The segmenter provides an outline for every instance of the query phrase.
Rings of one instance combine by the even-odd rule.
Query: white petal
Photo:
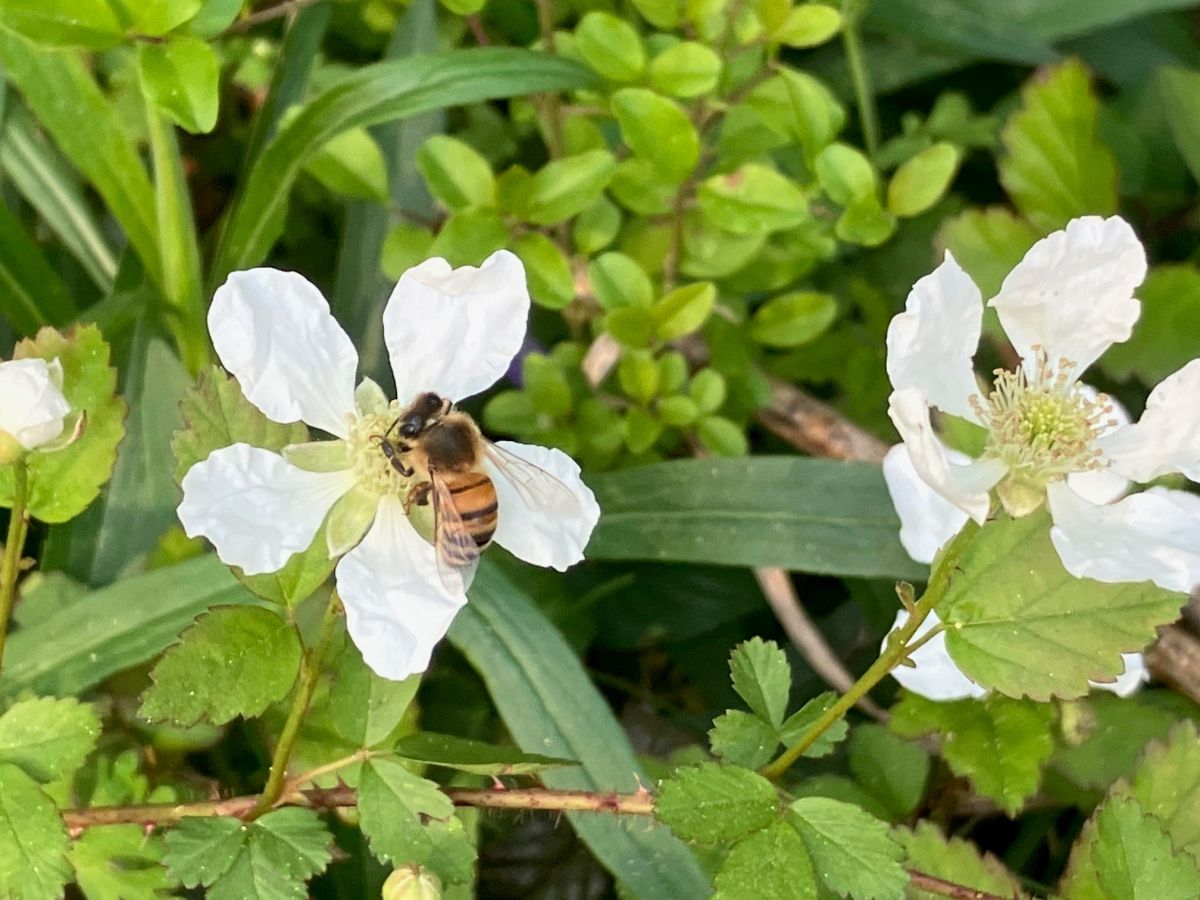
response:
[[[381,500],[374,523],[360,544],[341,559],[336,571],[337,588],[346,610],[348,632],[369,667],[381,677],[399,681],[428,667],[433,649],[444,636],[459,609],[467,602],[464,590],[450,591],[441,579],[433,546],[419,536],[403,513],[402,503],[390,494]]]
[[[932,273],[919,280],[908,295],[905,311],[892,319],[887,332],[887,371],[894,389],[916,388],[922,392],[932,406],[975,422],[979,421],[969,402],[969,397],[980,393],[973,366],[973,358],[980,338],[983,310],[981,292],[948,251],[943,263]]]
[[[1135,424],[1118,430],[1101,438],[1098,443],[1116,471],[1138,482],[1146,482],[1171,472],[1181,472],[1193,481],[1200,481],[1200,360],[1194,360],[1164,380],[1151,392],[1141,419]]]
[[[1112,502],[1125,495],[1129,487],[1130,480],[1117,472],[1105,458],[1104,467],[1087,471],[1073,473],[1067,476],[1067,484],[1076,494],[1093,503],[1104,504]],[[1113,434],[1130,424],[1130,416],[1124,406],[1114,398],[1109,397],[1108,402],[1112,409],[1107,419],[1114,424],[1103,424],[1099,430],[1102,440],[1105,435]],[[1089,385],[1081,384],[1080,389],[1094,400],[1099,392]]]
[[[526,330],[530,301],[523,264],[513,253],[503,250],[493,253],[481,266],[452,269],[444,259],[434,257],[403,273],[391,295],[384,313],[384,334],[396,382],[397,396],[402,404],[427,390],[457,402],[487,389],[505,373],[522,344]]]
[[[244,395],[270,419],[282,423],[302,421],[342,438],[348,437],[347,417],[355,415],[354,390],[358,358],[351,340],[330,313],[328,304],[318,289],[299,274],[267,268],[233,272],[215,294],[207,319],[213,343],[224,367],[238,379]]]
[[[1142,685],[1150,680],[1150,674],[1146,666],[1144,655],[1140,653],[1123,653],[1122,658],[1125,665],[1124,672],[1116,678],[1115,682],[1088,682],[1093,688],[1109,691],[1121,697],[1128,697],[1137,691]]]
[[[278,571],[294,553],[308,548],[330,507],[356,483],[352,471],[318,473],[301,470],[271,451],[241,443],[217,450],[191,468],[182,480],[183,500],[177,511],[188,537],[205,537],[213,544],[222,563],[241,567],[247,575]]]
[[[883,462],[883,474],[894,506],[901,522],[900,541],[911,558],[919,562],[930,563],[943,545],[959,531],[969,518],[966,513],[936,492],[919,476],[910,458],[905,444],[897,444],[890,449]],[[948,458],[954,463],[970,462],[969,457],[947,448]]]
[[[1200,497],[1180,491],[1154,488],[1107,505],[1097,506],[1080,497],[1065,485],[1057,483],[1048,488],[1048,504],[1054,523],[1050,536],[1066,569],[1074,575],[1109,583],[1151,581],[1166,589],[1188,592],[1200,583]]]
[[[891,674],[903,687],[930,700],[947,701],[981,697],[988,693],[986,689],[969,680],[950,657],[946,648],[946,637],[944,632],[933,638],[909,656],[916,667],[898,666],[892,669]],[[914,634],[914,639],[922,637],[941,622],[936,613],[931,612]],[[908,612],[900,609],[897,614],[892,631],[897,630],[907,622]],[[887,644],[886,636],[881,646],[881,653]]]
[[[26,450],[32,450],[58,437],[63,431],[65,417],[72,408],[61,392],[61,367],[57,360],[51,363],[37,357],[0,362],[0,430],[8,434]]]
[[[600,509],[590,488],[581,480],[579,464],[560,450],[502,440],[493,446],[533,466],[503,464],[503,454],[489,457],[486,464],[495,486],[498,499],[498,522],[494,540],[525,562],[562,571],[584,559],[584,550],[600,515]]]
[[[1027,373],[1033,376],[1037,367],[1033,346],[1041,345],[1053,367],[1064,357],[1077,365],[1072,374],[1077,377],[1113,343],[1128,340],[1142,304],[1132,295],[1145,276],[1147,267],[1145,252],[1129,224],[1119,217],[1103,218],[1092,216],[1073,219],[1065,228],[1037,242],[1004,280],[999,294],[990,301],[1013,345],[1024,360]]]
[[[929,417],[929,409],[919,391],[908,389],[893,392],[889,399],[889,414],[907,448],[910,461],[920,478],[945,499],[980,523],[986,518],[990,504],[989,491],[1004,475],[1004,466],[996,460],[979,461],[964,465],[956,465],[950,462],[946,449],[934,434]]]

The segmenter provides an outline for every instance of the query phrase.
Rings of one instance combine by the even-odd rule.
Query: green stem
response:
[[[252,820],[270,811],[283,796],[290,757],[321,674],[323,659],[337,619],[342,611],[342,604],[335,590],[331,597],[317,639],[304,655],[299,682],[292,705],[275,749],[267,782],[248,818]]]
[[[14,493],[9,526],[4,549],[3,560],[0,564],[0,666],[2,662],[9,621],[16,593],[17,580],[29,523],[28,507],[29,493],[29,473],[27,463],[24,458],[18,458],[13,464]]]
[[[948,590],[954,573],[963,554],[980,529],[972,519],[964,527],[945,549],[939,558],[926,590],[903,626],[889,635],[889,641],[878,659],[833,706],[828,709],[795,744],[787,748],[773,761],[760,770],[762,775],[771,780],[778,780],[821,736],[824,732],[838,721],[897,665],[924,641],[908,644],[915,633]]]
[[[879,148],[880,130],[870,74],[862,44],[859,26],[861,14],[846,10],[842,37],[860,118],[861,128],[868,156],[874,158]]]

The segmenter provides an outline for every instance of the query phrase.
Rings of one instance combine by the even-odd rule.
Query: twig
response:
[[[1159,629],[1158,640],[1145,651],[1147,665],[1154,677],[1200,704],[1200,640],[1182,625],[1169,625]]]
[[[558,158],[562,156],[565,148],[564,129],[561,111],[561,99],[557,93],[551,92],[545,95],[544,106],[548,120],[547,137],[548,148],[551,158]],[[546,52],[553,55],[557,54],[557,49],[552,4],[552,0],[536,0],[536,5],[540,36]]]
[[[919,889],[957,900],[1011,900],[1001,896],[952,882],[912,869],[907,869],[912,886]]]
[[[491,41],[483,24],[481,17],[477,14],[473,14],[466,17],[467,24],[478,46],[485,47],[491,45]]]
[[[249,30],[260,24],[285,16],[321,1],[323,0],[286,0],[274,6],[257,11],[233,23],[221,34],[226,35],[241,33]]]
[[[771,379],[771,403],[757,414],[757,420],[766,428],[799,449],[811,455],[849,460],[882,461],[888,448],[886,443],[848,420],[826,404],[814,398],[792,385],[777,379]]]

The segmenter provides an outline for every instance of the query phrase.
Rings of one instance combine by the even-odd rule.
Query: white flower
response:
[[[930,700],[943,701],[981,698],[989,692],[968,678],[951,658],[946,648],[946,635],[942,631],[909,655],[914,667],[897,666],[890,673],[903,687]],[[1112,692],[1121,697],[1128,697],[1150,678],[1142,653],[1123,653],[1124,671],[1114,682],[1088,682],[1092,687]],[[913,639],[921,638],[941,622],[937,615],[931,612],[914,634]],[[892,631],[901,628],[907,621],[908,613],[901,609],[897,614]],[[887,645],[886,635],[881,645],[881,652]]]
[[[186,473],[179,516],[189,536],[206,536],[222,561],[252,574],[276,571],[295,553],[307,548],[325,520],[330,558],[344,554],[336,569],[337,588],[345,606],[349,633],[370,667],[384,678],[400,679],[427,668],[432,651],[466,601],[464,583],[439,571],[435,550],[405,515],[403,500],[415,482],[393,468],[381,450],[379,438],[417,395],[428,390],[457,403],[488,388],[504,374],[524,340],[530,302],[522,265],[514,254],[499,250],[478,267],[451,268],[445,260],[433,258],[403,273],[386,306],[382,325],[400,399],[389,404],[377,385],[366,379],[355,389],[358,355],[318,290],[298,274],[263,268],[233,273],[216,294],[207,320],[214,345],[224,367],[237,378],[246,397],[270,419],[284,424],[299,420],[333,435],[337,440],[289,446],[281,455],[241,443],[217,450]],[[501,469],[486,463],[499,497],[497,542],[525,561],[562,570],[580,560],[600,511],[575,462],[557,450],[502,441],[498,446],[556,476],[573,494],[572,514],[537,507],[531,492],[510,485]]]
[[[934,272],[918,281],[889,328],[887,369],[894,388],[888,410],[904,442],[890,453],[883,472],[902,523],[901,540],[914,559],[926,560],[971,517],[982,523],[988,514],[992,488],[1011,515],[1026,515],[1046,501],[1053,521],[1051,539],[1067,571],[1104,582],[1152,581],[1165,589],[1188,591],[1200,582],[1200,496],[1158,488],[1122,497],[1130,484],[1177,472],[1200,481],[1200,360],[1193,360],[1154,388],[1140,421],[1131,424],[1111,400],[1078,381],[1079,377],[1111,344],[1128,339],[1141,307],[1132,294],[1147,272],[1144,250],[1128,224],[1119,218],[1084,217],[1038,242],[1004,280],[999,294],[990,301],[1023,363],[1017,372],[997,371],[992,387],[981,390],[972,365],[984,311],[980,291],[949,254]],[[933,432],[930,407],[980,425],[987,430],[985,449],[976,461],[950,452]]]
[[[34,450],[59,438],[64,429],[64,420],[72,410],[62,391],[62,368],[57,359],[49,363],[39,357],[0,362],[0,462],[11,462],[11,458],[24,451]]]

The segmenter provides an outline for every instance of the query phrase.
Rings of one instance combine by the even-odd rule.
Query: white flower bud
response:
[[[0,464],[10,463],[22,452],[33,450],[60,437],[64,427],[64,418],[70,411],[70,405],[61,392],[62,368],[57,360],[48,363],[43,359],[32,358],[0,362]]]
[[[443,895],[440,881],[435,874],[415,864],[401,867],[392,872],[385,882],[382,889],[382,900],[441,900]]]

